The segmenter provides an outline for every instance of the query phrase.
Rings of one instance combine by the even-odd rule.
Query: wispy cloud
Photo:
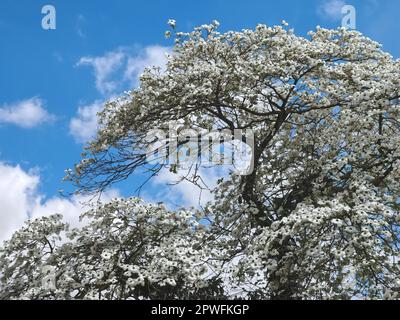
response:
[[[101,56],[86,56],[81,58],[77,64],[77,66],[87,65],[92,67],[94,71],[96,88],[104,96],[102,100],[98,100],[88,105],[78,107],[77,115],[70,120],[69,131],[77,143],[85,143],[94,137],[98,129],[98,112],[102,110],[105,101],[125,90],[130,89],[138,85],[140,76],[146,67],[160,67],[161,71],[165,69],[167,61],[166,53],[170,52],[170,48],[156,45],[145,47],[140,50],[134,50],[130,48],[120,48],[107,52]]]
[[[0,123],[7,124],[11,124],[16,125],[23,128],[32,128],[40,125],[47,122],[53,121],[55,118],[55,116],[49,113],[43,106],[43,102],[40,98],[34,97],[29,99],[20,101],[10,104],[6,104],[0,107]]]
[[[143,72],[146,67],[151,67],[153,66],[160,67],[161,71],[164,70],[167,63],[167,58],[165,54],[170,52],[169,48],[157,45],[149,46],[144,48],[138,55],[134,56],[129,56],[127,60],[125,72],[125,79],[129,80],[133,86],[138,84],[138,79]]]
[[[104,102],[100,101],[96,101],[90,105],[79,107],[77,114],[70,122],[69,127],[70,134],[74,137],[75,141],[79,143],[84,143],[88,141],[95,136],[98,129],[98,112],[102,110]]]
[[[86,36],[85,32],[84,31],[84,26],[86,23],[86,19],[82,14],[78,14],[78,15],[76,18],[75,28],[77,35],[81,38],[85,38]]]
[[[124,61],[125,55],[121,50],[117,50],[106,53],[104,56],[92,57],[82,57],[77,65],[80,66],[85,65],[93,67],[95,76],[96,88],[103,94],[108,94],[112,92],[116,89],[117,85],[116,81],[111,80],[112,76],[122,65]]]
[[[117,93],[137,85],[139,77],[146,67],[150,67],[154,66],[164,68],[167,62],[166,54],[171,48],[155,45],[136,50],[122,47],[108,52],[101,56],[86,56],[81,58],[77,64],[78,67],[84,65],[93,67],[95,78],[96,87],[101,94],[106,95]]]
[[[341,18],[342,16],[342,9],[346,4],[344,0],[324,0],[319,6],[317,10],[319,15],[323,18],[333,20],[337,20]]]

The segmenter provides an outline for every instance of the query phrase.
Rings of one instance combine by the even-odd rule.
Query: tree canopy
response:
[[[400,62],[382,50],[380,45],[358,32],[344,29],[328,30],[319,27],[304,38],[285,26],[258,25],[254,30],[218,32],[219,22],[201,26],[188,33],[177,32],[175,22],[170,20],[174,44],[165,69],[148,68],[140,78],[140,86],[119,99],[107,103],[99,115],[101,127],[96,138],[87,146],[82,160],[66,177],[82,193],[98,193],[136,173],[145,170],[152,176],[168,168],[168,164],[149,164],[145,155],[150,143],[145,134],[152,128],[167,130],[173,122],[177,131],[192,128],[200,130],[249,129],[254,133],[254,165],[251,174],[222,176],[213,194],[215,199],[202,209],[169,211],[162,205],[145,204],[137,198],[116,199],[107,204],[100,204],[84,215],[87,221],[84,227],[69,231],[58,215],[30,222],[2,247],[0,254],[0,298],[95,298],[106,299],[173,298],[332,299],[366,298],[370,299],[397,298],[400,291],[399,243],[400,139],[399,109],[400,105]],[[47,289],[41,284],[42,266],[53,266],[56,271],[56,288]],[[198,167],[185,168],[184,178],[197,184],[201,178]]]

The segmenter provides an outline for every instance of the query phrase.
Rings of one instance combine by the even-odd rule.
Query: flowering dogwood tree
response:
[[[150,298],[157,299],[222,297],[224,293],[220,285],[221,281],[212,274],[207,274],[210,255],[209,248],[202,244],[206,229],[187,211],[168,212],[162,205],[144,204],[139,198],[115,199],[109,203],[99,205],[81,216],[86,222],[84,227],[77,229],[71,229],[61,221],[62,217],[57,215],[28,222],[26,227],[15,233],[11,239],[4,244],[0,257],[1,287],[0,298],[7,299],[17,298],[40,299],[52,298],[59,299],[129,299]],[[46,270],[55,270],[54,286],[45,286]]]
[[[399,201],[400,191],[400,62],[381,50],[381,46],[356,31],[317,29],[306,37],[297,36],[288,27],[259,25],[253,30],[218,33],[218,22],[201,26],[189,33],[177,32],[175,21],[169,20],[172,30],[167,36],[174,36],[175,44],[165,71],[150,67],[142,74],[140,87],[117,100],[108,103],[100,114],[101,127],[96,138],[88,146],[83,159],[67,176],[83,193],[101,192],[112,184],[144,169],[154,176],[167,164],[150,165],[146,160],[146,150],[151,142],[145,136],[150,128],[168,129],[172,121],[178,124],[178,130],[190,128],[213,130],[251,129],[254,133],[254,165],[251,174],[241,176],[232,174],[221,178],[214,192],[214,200],[201,210],[168,212],[163,206],[147,205],[136,199],[117,199],[106,205],[100,205],[84,215],[88,221],[84,228],[69,231],[58,216],[32,221],[4,244],[0,256],[1,298],[209,298],[298,299],[392,299],[400,297],[399,233],[400,229]],[[55,267],[57,288],[45,289],[40,284],[41,269],[44,265]],[[197,169],[189,168],[184,177],[196,184],[201,178]]]

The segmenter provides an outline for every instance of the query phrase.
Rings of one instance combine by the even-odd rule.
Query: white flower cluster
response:
[[[143,297],[152,298],[175,298],[184,293],[188,298],[197,291],[208,286],[207,277],[207,251],[201,246],[202,231],[198,230],[192,213],[186,211],[170,212],[162,206],[145,204],[137,198],[131,198],[126,200],[118,199],[89,211],[83,215],[90,221],[84,228],[69,231],[60,221],[60,216],[40,219],[28,224],[28,228],[18,231],[11,240],[5,244],[0,254],[0,267],[1,291],[0,298],[23,298],[90,299],[123,299]],[[48,291],[42,288],[42,278],[41,267],[45,265],[53,266],[56,271],[56,289]],[[62,243],[52,240],[62,231],[67,231],[67,240]]]

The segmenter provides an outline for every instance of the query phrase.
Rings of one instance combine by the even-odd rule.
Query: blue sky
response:
[[[175,19],[179,30],[187,31],[198,25],[210,22],[215,19],[221,23],[221,30],[252,28],[258,23],[279,24],[284,18],[301,36],[316,26],[335,28],[341,24],[340,8],[345,4],[353,4],[357,11],[357,29],[383,44],[385,49],[397,58],[400,54],[398,36],[400,32],[400,0],[365,0],[351,1],[337,0],[273,1],[259,0],[235,1],[221,0],[183,1],[73,0],[55,1],[17,0],[0,0],[0,194],[0,223],[15,213],[6,211],[18,211],[18,215],[32,215],[32,208],[51,210],[50,201],[58,201],[57,189],[69,189],[61,180],[65,169],[72,167],[79,160],[83,142],[95,125],[95,113],[105,100],[137,85],[137,76],[146,64],[163,64],[163,53],[172,44],[163,37],[168,27],[166,23],[169,18]],[[50,4],[56,8],[56,30],[42,30],[42,6]],[[148,187],[145,193],[154,200],[163,195],[160,190],[165,178]],[[132,193],[133,187],[129,184],[119,185],[119,193],[126,195]],[[182,188],[177,191],[176,202],[191,199]],[[17,208],[10,203],[12,197],[25,204]],[[8,193],[14,187],[13,195]]]

